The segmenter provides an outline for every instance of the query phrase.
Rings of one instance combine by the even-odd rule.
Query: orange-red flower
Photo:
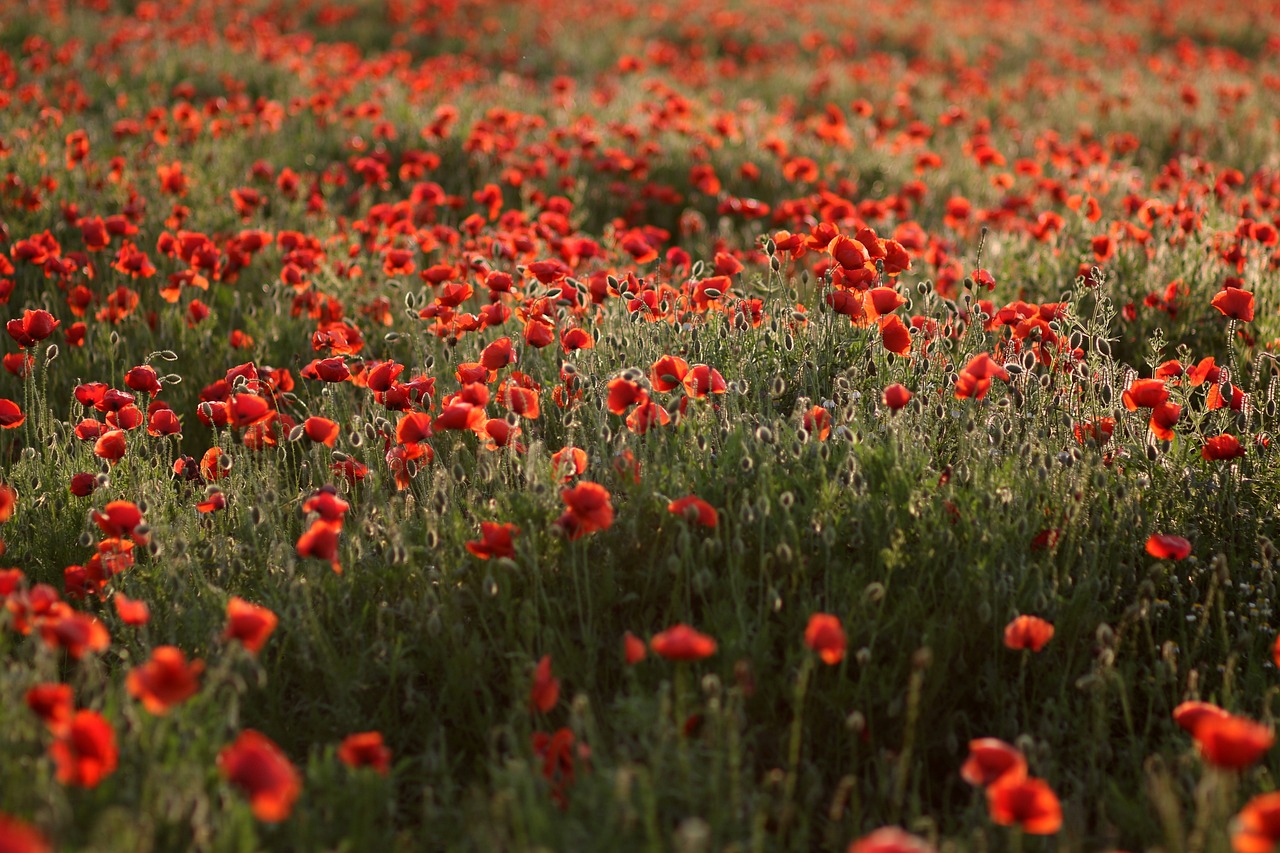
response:
[[[64,603],[58,602],[51,606],[49,612],[39,623],[41,636],[46,645],[55,648],[64,648],[73,659],[79,660],[89,652],[104,652],[110,644],[110,635],[101,621],[91,615],[74,610]]]
[[[1192,734],[1196,741],[1201,755],[1208,763],[1218,767],[1237,770],[1253,766],[1274,744],[1274,733],[1270,728],[1250,720],[1229,714],[1218,715],[1210,713],[1202,716],[1195,725]]]
[[[1183,537],[1169,534],[1152,534],[1146,542],[1145,549],[1148,554],[1158,559],[1173,560],[1183,560],[1191,554],[1191,543]]]
[[[5,853],[49,853],[53,849],[47,840],[37,829],[22,821],[4,814],[0,812],[0,852]]]
[[[933,853],[934,848],[922,839],[896,827],[883,827],[851,843],[845,853]]]
[[[338,748],[337,755],[342,762],[352,768],[370,767],[383,776],[388,775],[392,755],[390,749],[384,743],[383,737],[380,732],[370,731],[347,736]]]
[[[991,818],[998,824],[1005,826],[1018,825],[1023,832],[1030,834],[1047,835],[1056,833],[1062,826],[1062,813],[1059,800],[1048,784],[1042,780],[1028,777],[1005,776],[987,787],[988,806]]]
[[[685,661],[693,661],[703,659],[712,655],[717,651],[717,644],[714,639],[684,624],[678,624],[653,636],[650,641],[650,647],[654,653],[668,660]]]
[[[558,701],[560,689],[560,681],[551,674],[551,658],[547,654],[540,660],[535,669],[534,676],[530,692],[529,701],[531,709],[545,713],[549,712],[554,708]]]
[[[1225,316],[1239,321],[1248,322],[1254,320],[1254,294],[1239,288],[1228,286],[1217,293],[1211,301],[1212,306]]]
[[[644,642],[629,631],[624,633],[623,642],[623,653],[625,662],[629,665],[634,665],[646,657],[646,648]]]
[[[261,649],[277,625],[278,619],[275,613],[266,608],[252,604],[234,595],[227,604],[227,624],[222,636],[224,640],[234,639],[240,641],[249,652],[256,655]]]
[[[1029,649],[1034,652],[1039,652],[1050,640],[1054,634],[1054,627],[1050,622],[1038,617],[1026,615],[1020,615],[1007,625],[1004,632],[1004,644],[1011,649]]]
[[[481,522],[481,539],[466,542],[465,546],[468,551],[481,559],[500,558],[513,558],[515,554],[513,538],[521,533],[519,527],[511,523]]]
[[[260,820],[267,822],[280,822],[288,817],[301,791],[301,779],[297,770],[275,743],[256,730],[244,730],[235,741],[223,749],[218,757],[218,766],[225,779],[248,795],[253,813]]]
[[[204,669],[204,662],[199,660],[188,662],[185,653],[173,646],[161,646],[153,649],[149,660],[131,670],[126,680],[126,686],[130,695],[142,702],[144,707],[152,714],[164,715],[174,706],[182,703],[195,694],[199,688],[199,678]]]
[[[672,501],[668,505],[668,510],[671,514],[682,516],[708,528],[715,528],[718,523],[718,514],[715,508],[705,501],[693,495],[691,495]]]
[[[565,512],[555,522],[571,540],[596,531],[604,530],[612,525],[614,514],[610,493],[601,485],[588,481],[581,481],[572,488],[562,491],[561,496],[566,506]]]
[[[143,601],[131,599],[118,591],[113,597],[113,604],[121,621],[130,626],[141,626],[148,623],[150,615],[148,605]]]
[[[996,738],[983,738],[969,741],[969,754],[960,771],[963,779],[970,784],[976,786],[988,786],[1008,776],[1012,776],[1019,779],[1025,778],[1027,771],[1026,760],[1022,753],[1014,747]]]
[[[296,546],[297,554],[301,557],[315,558],[329,561],[334,572],[341,575],[342,569],[338,560],[338,544],[341,525],[321,518],[314,521],[298,540]]]
[[[25,701],[29,709],[42,720],[51,733],[59,736],[66,732],[73,718],[74,708],[72,689],[69,685],[60,683],[42,683],[32,687],[25,693]],[[1,852],[4,845],[0,845]]]
[[[1233,820],[1231,829],[1233,850],[1237,853],[1273,853],[1280,841],[1280,792],[1273,791],[1255,797],[1249,801]]]
[[[89,788],[95,787],[117,768],[118,752],[114,729],[100,714],[89,710],[81,710],[75,714],[66,729],[49,748],[56,765],[58,782]]]
[[[1222,434],[1207,439],[1202,448],[1202,457],[1207,461],[1227,461],[1244,456],[1246,451],[1237,437],[1230,434]]]
[[[820,659],[828,665],[838,664],[844,659],[847,646],[847,638],[840,621],[836,616],[824,613],[813,613],[810,618],[805,631],[804,638],[805,644],[819,655]]]
[[[894,383],[883,390],[883,400],[885,404],[890,410],[895,412],[905,408],[912,398],[911,392],[904,386],[898,383]]]

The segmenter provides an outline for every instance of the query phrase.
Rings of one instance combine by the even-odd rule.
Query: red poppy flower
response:
[[[1250,292],[1234,287],[1228,286],[1221,290],[1213,297],[1211,304],[1223,315],[1233,319],[1245,322],[1251,322],[1254,318],[1254,294]]]
[[[629,631],[624,634],[623,641],[623,654],[625,662],[629,665],[634,665],[646,657],[646,648],[644,642]]]
[[[1229,716],[1227,712],[1219,707],[1210,703],[1199,701],[1189,701],[1182,703],[1175,708],[1172,715],[1175,723],[1189,733],[1194,733],[1196,728],[1205,718],[1211,716],[1222,717]]]
[[[653,364],[650,370],[650,381],[655,391],[668,392],[680,387],[690,368],[687,362],[683,359],[669,355],[664,355]]]
[[[342,742],[337,751],[338,758],[346,765],[353,768],[370,767],[383,776],[388,775],[392,755],[390,749],[385,746],[383,737],[380,732],[370,731],[347,736]]]
[[[117,768],[118,752],[114,729],[101,715],[93,711],[81,710],[75,714],[65,731],[49,748],[56,765],[58,782],[88,788],[94,788]]]
[[[13,429],[21,426],[25,419],[25,415],[17,404],[11,400],[0,398],[0,428],[7,429]]]
[[[987,787],[988,804],[990,816],[996,823],[1005,826],[1018,825],[1024,833],[1039,835],[1055,834],[1062,826],[1062,813],[1059,800],[1048,784],[1038,779],[1006,776]]]
[[[588,461],[587,453],[580,448],[570,446],[562,449],[552,455],[552,460],[553,471],[557,479],[561,482],[566,482],[573,477],[585,473]]]
[[[611,496],[607,489],[596,483],[588,481],[582,481],[573,487],[562,491],[561,496],[567,508],[555,523],[573,540],[592,532],[608,529],[613,522],[614,512],[611,502]]]
[[[150,614],[148,605],[143,601],[130,599],[118,591],[113,597],[113,604],[121,621],[130,626],[142,626],[148,623]]]
[[[922,839],[896,827],[883,827],[851,843],[845,853],[934,853],[934,848]]]
[[[719,371],[705,364],[692,365],[682,381],[686,394],[691,398],[700,399],[705,397],[709,394],[724,394],[727,390],[727,383]]]
[[[254,816],[265,822],[280,822],[288,817],[301,791],[301,779],[297,770],[274,742],[257,731],[245,729],[234,742],[223,749],[218,757],[218,766],[225,779],[248,794]]]
[[[1191,543],[1183,537],[1169,534],[1152,534],[1146,542],[1145,549],[1148,554],[1158,559],[1173,560],[1180,560],[1185,559],[1191,554]]]
[[[133,502],[119,500],[110,502],[105,506],[102,512],[95,511],[92,515],[94,521],[107,537],[121,537],[131,535],[137,527],[143,523],[143,514]]]
[[[342,574],[342,569],[338,560],[338,545],[341,526],[325,519],[316,519],[298,540],[295,548],[298,556],[327,560],[335,573]]]
[[[94,451],[95,455],[114,464],[120,460],[125,455],[127,447],[126,434],[122,429],[111,429],[102,433],[95,442]]]
[[[275,613],[266,608],[252,604],[234,595],[229,601],[226,608],[227,624],[222,636],[224,640],[234,639],[240,641],[247,651],[256,656],[278,624],[278,618]]]
[[[12,516],[17,500],[17,494],[15,490],[6,484],[0,483],[0,524],[9,521]]]
[[[1247,719],[1229,714],[1205,713],[1197,720],[1191,733],[1197,742],[1201,756],[1212,765],[1228,769],[1240,770],[1254,765],[1274,744],[1274,734],[1270,728]]]
[[[714,528],[718,525],[718,513],[709,503],[695,496],[691,495],[668,503],[668,511],[673,514],[688,518],[705,527]]]
[[[1273,791],[1255,797],[1249,801],[1233,820],[1231,828],[1233,850],[1237,853],[1273,853],[1280,841],[1280,792]]]
[[[1228,461],[1246,455],[1246,451],[1237,437],[1230,434],[1222,434],[1207,439],[1202,448],[1202,457],[1207,461]]]
[[[529,697],[529,704],[531,709],[544,713],[550,712],[558,702],[560,690],[560,681],[552,676],[551,667],[551,659],[549,655],[542,657],[537,665],[535,671]]]
[[[1122,393],[1122,400],[1126,408],[1131,411],[1141,408],[1149,408],[1153,409],[1166,401],[1170,395],[1163,379],[1137,379]]]
[[[22,821],[4,814],[0,812],[0,850],[4,853],[50,853],[54,849],[45,838],[37,829]]]
[[[706,658],[716,653],[718,645],[714,639],[697,631],[686,624],[678,624],[650,638],[650,647],[654,653],[668,660],[685,661],[694,661]]]
[[[1027,767],[1025,758],[1021,752],[1012,746],[996,738],[984,738],[969,741],[969,754],[960,771],[963,779],[970,784],[976,786],[987,786],[1010,775],[1019,779],[1026,778]]]
[[[515,553],[513,538],[521,533],[519,527],[511,523],[481,522],[481,539],[466,542],[465,546],[468,551],[481,559],[500,558],[514,558]]]
[[[327,418],[312,416],[303,421],[303,433],[311,441],[333,448],[340,433],[339,424]]]
[[[42,309],[32,310],[24,310],[22,318],[9,320],[6,325],[6,330],[19,346],[25,349],[31,347],[48,337],[60,323],[49,312]]]
[[[110,635],[103,623],[91,615],[73,610],[66,604],[59,602],[52,606],[49,612],[39,623],[42,641],[51,648],[64,648],[73,659],[80,660],[88,652],[101,653],[110,646]]]
[[[54,734],[60,736],[67,731],[73,718],[74,706],[72,689],[69,685],[60,683],[36,684],[25,693],[25,701],[28,707],[46,726]],[[0,844],[0,852],[4,849]]]
[[[833,615],[822,613],[813,613],[810,618],[804,634],[805,644],[819,655],[822,661],[829,665],[839,664],[844,658],[847,646],[847,639],[839,618]]]
[[[884,347],[889,351],[901,356],[909,355],[911,348],[911,337],[907,327],[898,315],[893,315],[880,319],[878,323]]]
[[[204,669],[204,661],[196,660],[188,663],[185,653],[173,646],[161,646],[154,649],[148,661],[133,668],[126,679],[126,686],[130,695],[142,702],[144,707],[152,714],[164,715],[174,706],[185,701],[199,690],[199,677]]]
[[[906,387],[899,383],[895,383],[885,388],[883,394],[883,400],[886,406],[892,411],[898,411],[906,407],[912,398],[912,394]]]
[[[1007,625],[1004,632],[1004,644],[1011,649],[1029,649],[1034,652],[1038,652],[1047,644],[1054,634],[1054,626],[1047,621],[1038,617],[1026,615],[1020,615]]]

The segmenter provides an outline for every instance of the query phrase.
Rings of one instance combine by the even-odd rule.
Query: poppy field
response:
[[[905,0],[896,4],[439,0],[15,0],[0,5],[0,337],[0,853],[63,850],[1160,851],[1262,853],[1280,844],[1280,756],[1272,746],[1280,683],[1276,570],[1280,552],[1280,6],[1246,0]]]

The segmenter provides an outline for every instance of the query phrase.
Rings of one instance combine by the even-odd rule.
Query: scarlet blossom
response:
[[[551,458],[554,475],[561,482],[566,482],[573,477],[585,473],[588,461],[587,453],[579,447],[568,446],[553,454]]]
[[[508,337],[502,337],[486,346],[481,354],[480,361],[483,366],[491,371],[496,371],[518,360],[514,352],[512,340]]]
[[[34,827],[18,819],[0,813],[0,850],[4,853],[50,853],[53,849],[42,833]]]
[[[578,744],[575,750],[575,738],[571,729],[561,728],[553,734],[535,732],[532,739],[533,753],[542,761],[541,774],[550,783],[552,797],[561,808],[567,808],[567,790],[574,783],[576,767],[574,758],[584,761],[590,756],[590,749],[584,744]]]
[[[700,399],[705,397],[709,394],[724,394],[727,390],[727,383],[719,371],[705,364],[697,364],[692,366],[684,377],[682,383],[686,393],[690,398]]]
[[[634,665],[646,657],[646,648],[643,640],[636,636],[632,632],[628,631],[624,634],[623,641],[623,654],[625,662],[629,665]]]
[[[686,517],[705,527],[714,528],[718,525],[718,513],[709,503],[693,495],[690,495],[668,503],[668,511],[673,514]]]
[[[960,771],[962,778],[972,786],[987,786],[1010,775],[1020,779],[1026,777],[1027,767],[1025,758],[1021,752],[1014,747],[996,738],[982,738],[969,741],[969,754]]]
[[[681,623],[653,636],[650,641],[650,647],[654,653],[668,660],[683,661],[694,661],[703,659],[716,653],[718,646],[714,639],[697,631],[691,627]]]
[[[1149,555],[1158,559],[1173,560],[1180,560],[1185,559],[1191,554],[1191,543],[1183,537],[1169,534],[1152,534],[1146,542],[1145,549]]]
[[[1019,826],[1023,832],[1036,835],[1048,835],[1056,833],[1062,826],[1062,814],[1060,802],[1050,786],[1042,780],[1028,777],[1005,776],[987,787],[988,808],[992,820],[1003,826]]]
[[[845,853],[934,853],[934,848],[922,839],[897,827],[883,827],[851,843]]]
[[[17,501],[17,494],[15,490],[6,484],[0,483],[0,523],[4,523],[10,520],[14,511]]]
[[[1217,767],[1235,770],[1241,770],[1253,765],[1271,748],[1274,742],[1274,733],[1270,728],[1250,720],[1232,715],[1207,713],[1202,715],[1191,732],[1205,761]]]
[[[1148,408],[1153,409],[1167,401],[1170,395],[1163,379],[1137,379],[1122,393],[1122,401],[1128,410],[1133,411],[1139,408]]]
[[[1274,791],[1259,795],[1250,800],[1232,821],[1231,832],[1232,847],[1235,853],[1272,853],[1280,842],[1280,792]]]
[[[912,398],[912,394],[906,387],[899,383],[895,383],[885,388],[883,392],[883,400],[885,404],[890,410],[895,412],[905,408]]]
[[[77,473],[72,476],[69,483],[69,491],[74,495],[78,497],[86,497],[96,490],[98,483],[95,475],[88,473]]]
[[[1251,322],[1254,318],[1254,294],[1239,288],[1228,286],[1217,293],[1211,301],[1212,306],[1225,316],[1229,318],[1245,322]]]
[[[338,424],[327,418],[313,416],[307,418],[303,423],[303,433],[310,441],[322,444],[328,447],[332,448],[335,444],[340,432]]]
[[[221,638],[225,640],[238,640],[246,650],[255,655],[260,651],[277,625],[278,619],[275,613],[266,608],[252,604],[234,595],[228,602],[226,610],[227,623]]]
[[[25,420],[25,415],[17,404],[11,400],[0,398],[0,428],[7,429],[14,429],[21,426]]]
[[[1034,652],[1039,652],[1050,640],[1054,634],[1054,627],[1050,622],[1038,617],[1026,615],[1020,615],[1007,625],[1004,632],[1004,643],[1006,647],[1017,650],[1024,649],[1029,649]]]
[[[118,751],[114,729],[99,713],[88,710],[81,710],[75,714],[66,729],[49,748],[56,765],[58,782],[88,788],[96,787],[101,781],[115,771],[118,761]]]
[[[593,532],[604,530],[612,525],[614,514],[610,493],[601,485],[588,481],[582,481],[573,487],[562,491],[561,496],[566,506],[565,512],[555,522],[567,535],[571,540]]]
[[[93,511],[92,516],[93,520],[107,537],[121,537],[131,535],[137,527],[143,523],[143,514],[133,502],[119,500],[110,502],[105,506],[103,512]]]
[[[142,702],[148,712],[158,715],[165,715],[174,706],[182,703],[195,694],[199,688],[199,677],[204,669],[203,661],[195,660],[188,663],[185,653],[173,646],[162,646],[154,648],[148,661],[132,669],[125,680],[129,694]]]
[[[335,573],[342,574],[342,569],[338,560],[338,542],[341,528],[339,524],[322,519],[317,519],[311,525],[299,538],[296,544],[296,551],[299,557],[327,560]]]
[[[547,713],[551,711],[558,702],[560,690],[560,681],[551,674],[551,657],[548,655],[541,658],[535,669],[534,675],[529,697],[529,705],[532,710]]]
[[[148,624],[150,615],[148,605],[143,601],[131,599],[118,592],[113,597],[113,604],[121,621],[128,625],[137,627]]]
[[[1230,434],[1223,434],[1206,439],[1200,455],[1207,461],[1229,461],[1246,455],[1246,451],[1237,437]]]
[[[26,691],[25,700],[27,706],[45,725],[50,732],[59,736],[67,731],[73,718],[74,706],[72,689],[69,685],[60,683],[44,683],[33,686]],[[4,849],[0,844],[0,852]]]
[[[838,664],[844,659],[847,646],[847,638],[839,618],[833,615],[822,613],[815,613],[810,616],[804,635],[805,644],[819,655],[820,659],[828,665]]]
[[[909,354],[911,349],[911,337],[907,327],[898,315],[893,315],[878,320],[882,341],[885,349],[899,356],[905,356]]]
[[[669,355],[664,355],[653,364],[650,370],[650,382],[655,391],[668,392],[680,387],[690,368],[687,362],[683,359]]]
[[[94,446],[95,455],[113,464],[124,457],[127,448],[126,433],[120,429],[111,429],[102,433],[97,439]]]
[[[513,558],[515,554],[513,538],[520,534],[520,528],[511,523],[481,522],[481,539],[466,542],[465,547],[472,554],[481,559],[502,558]]]
[[[301,791],[301,778],[297,770],[275,743],[257,731],[249,729],[242,732],[236,740],[220,752],[217,762],[222,775],[233,785],[248,795],[253,813],[260,820],[267,822],[280,822],[288,817]]]
[[[32,310],[24,310],[22,317],[9,320],[6,325],[6,329],[18,346],[27,349],[46,338],[60,325],[60,321],[54,318],[49,312],[42,309]]]
[[[1199,701],[1188,701],[1180,704],[1173,711],[1173,720],[1180,727],[1189,733],[1193,733],[1198,725],[1207,717],[1223,717],[1228,716],[1227,712],[1221,708],[1210,703]]]
[[[63,648],[74,660],[80,660],[89,652],[99,653],[104,651],[110,646],[110,635],[103,623],[94,616],[71,609],[68,605],[59,602],[51,607],[50,611],[39,623],[42,641],[51,648]]]
[[[389,772],[392,755],[390,750],[385,744],[382,734],[376,730],[348,735],[342,742],[337,751],[338,758],[346,765],[353,768],[370,767],[384,777]]]

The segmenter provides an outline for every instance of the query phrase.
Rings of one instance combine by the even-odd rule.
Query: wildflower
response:
[[[529,698],[530,709],[544,713],[550,712],[558,702],[560,687],[559,679],[554,678],[551,673],[551,659],[549,655],[541,658],[536,667]]]
[[[1152,534],[1146,542],[1145,549],[1148,554],[1158,559],[1173,560],[1181,560],[1187,558],[1191,552],[1191,543],[1183,537],[1169,534]]]
[[[963,779],[970,784],[976,786],[988,786],[1008,776],[1020,779],[1025,778],[1027,770],[1026,760],[1021,752],[1012,746],[996,738],[984,738],[969,741],[969,754],[960,771]]]
[[[66,729],[49,748],[57,768],[58,782],[92,789],[117,768],[118,752],[114,729],[99,713],[88,710],[81,710],[74,715]]]
[[[346,765],[353,768],[369,767],[385,777],[390,770],[391,750],[385,746],[382,734],[376,731],[348,735],[342,742],[337,751],[338,758]]]
[[[813,613],[810,618],[804,634],[804,641],[809,648],[818,653],[822,661],[829,665],[839,664],[844,658],[847,645],[847,638],[839,619],[833,615],[822,613]]]
[[[1017,825],[1028,834],[1047,835],[1056,833],[1062,826],[1062,814],[1060,802],[1048,784],[1041,779],[1006,776],[989,786],[987,790],[989,814],[998,825],[1009,826]]]
[[[224,640],[234,639],[240,641],[247,651],[256,656],[278,624],[278,617],[269,609],[252,604],[234,595],[228,602],[226,610],[227,624],[222,636]]]
[[[1231,829],[1233,850],[1237,853],[1271,853],[1280,842],[1280,792],[1273,791],[1255,797],[1249,801],[1233,820]]]
[[[668,660],[683,661],[691,661],[700,660],[715,654],[717,650],[717,644],[714,639],[697,631],[686,624],[678,624],[653,636],[650,641],[650,647],[654,653]]]
[[[565,512],[555,522],[572,540],[592,532],[604,530],[612,525],[614,514],[610,493],[601,485],[588,481],[582,481],[572,488],[562,491],[561,496],[566,506]]]
[[[188,664],[186,656],[180,649],[172,646],[163,646],[153,649],[149,660],[131,670],[126,680],[126,686],[130,695],[142,702],[144,707],[152,714],[164,715],[174,706],[185,701],[196,693],[199,688],[199,677],[204,669],[204,662],[196,659]]]
[[[298,771],[273,741],[255,730],[244,730],[235,741],[220,752],[216,763],[225,779],[248,795],[253,813],[258,819],[267,822],[280,822],[288,817],[301,791],[301,780]]]
[[[714,507],[705,501],[692,495],[669,502],[667,509],[671,514],[683,516],[707,528],[715,528],[718,523],[718,514]]]
[[[1054,626],[1046,620],[1033,616],[1023,615],[1016,618],[1006,626],[1004,634],[1004,644],[1011,649],[1029,649],[1034,652],[1039,652],[1050,640],[1054,634]]]

